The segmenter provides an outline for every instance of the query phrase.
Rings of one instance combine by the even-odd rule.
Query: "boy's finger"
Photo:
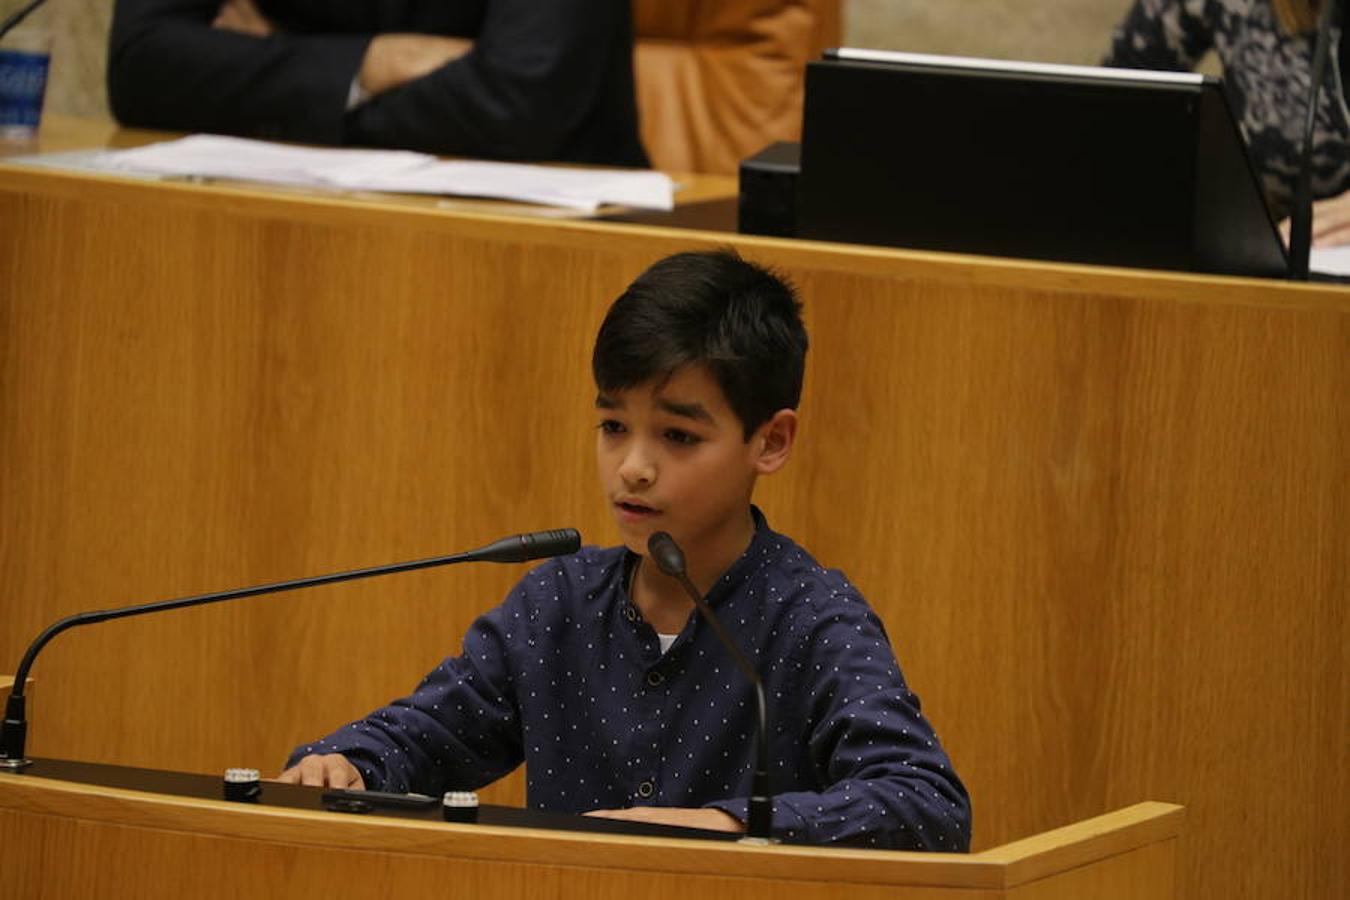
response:
[[[331,757],[325,757],[325,774],[327,786],[338,788],[350,788],[352,784],[351,772],[352,768],[342,756]]]
[[[325,767],[323,760],[317,757],[308,757],[299,764],[300,784],[308,786],[325,786],[326,782]]]

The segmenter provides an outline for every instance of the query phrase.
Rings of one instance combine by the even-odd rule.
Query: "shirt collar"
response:
[[[738,559],[722,573],[711,587],[705,597],[710,606],[716,605],[723,597],[734,593],[765,560],[781,549],[782,538],[770,528],[762,511],[752,504],[751,509],[755,529],[750,544]],[[630,550],[625,550],[621,571],[624,599],[630,598],[631,579],[640,556]]]

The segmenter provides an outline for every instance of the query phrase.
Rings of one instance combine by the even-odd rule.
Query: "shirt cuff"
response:
[[[738,820],[744,825],[748,823],[748,802],[744,799],[730,799],[715,801],[704,804],[704,808],[717,809]]]
[[[790,807],[786,808],[780,805],[779,798],[775,796],[772,801],[772,827],[775,837],[787,843],[798,843],[809,842],[814,838],[807,832],[806,824],[796,817]],[[744,825],[748,825],[748,798],[734,798],[715,801],[704,804],[704,808],[715,808],[735,818]]]
[[[365,103],[371,98],[371,94],[362,87],[360,83],[359,73],[352,81],[350,86],[345,110],[349,112]]]

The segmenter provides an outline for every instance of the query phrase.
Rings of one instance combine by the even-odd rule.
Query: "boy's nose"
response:
[[[652,483],[655,478],[655,468],[649,455],[644,452],[641,447],[634,446],[625,455],[619,467],[619,475],[627,485],[646,485]]]

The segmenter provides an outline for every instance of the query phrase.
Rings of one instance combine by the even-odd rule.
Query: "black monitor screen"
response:
[[[1279,276],[1285,272],[1284,253],[1218,81],[1204,76],[845,50],[808,67],[800,185],[799,234],[803,237],[993,255],[1232,274]]]

